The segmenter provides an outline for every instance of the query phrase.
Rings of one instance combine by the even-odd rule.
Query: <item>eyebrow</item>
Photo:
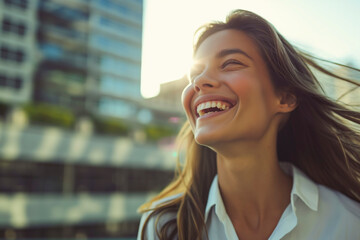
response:
[[[253,60],[247,53],[242,50],[237,48],[232,48],[234,49],[226,49],[222,50],[218,53],[216,54],[216,58],[221,58],[231,54],[235,54],[236,53],[241,54],[252,60]]]

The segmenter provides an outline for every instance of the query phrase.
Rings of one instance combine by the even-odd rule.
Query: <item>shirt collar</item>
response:
[[[205,210],[205,221],[207,221],[208,216],[213,206],[215,206],[215,212],[218,216],[220,219],[224,219],[226,214],[226,211],[223,202],[218,184],[218,178],[217,174],[214,178],[210,188],[209,193],[207,204]]]
[[[299,169],[290,163],[286,162],[282,162],[280,165],[284,172],[293,177],[293,185],[291,193],[291,203],[293,208],[295,209],[295,204],[297,198],[301,199],[308,207],[314,211],[318,210],[319,193],[318,186],[314,182]]]
[[[296,209],[296,202],[297,198],[301,199],[308,207],[314,211],[318,211],[319,191],[317,185],[308,177],[300,170],[290,163],[286,162],[281,162],[280,165],[284,172],[293,177],[293,184],[291,194],[291,204],[294,210]],[[220,215],[225,214],[225,210],[223,202],[221,196],[218,184],[218,179],[217,174],[213,180],[209,192],[207,204],[205,210],[205,220],[206,222],[209,215],[209,213],[214,205],[216,214]]]

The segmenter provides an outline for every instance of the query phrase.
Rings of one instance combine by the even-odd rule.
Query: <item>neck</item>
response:
[[[232,221],[250,221],[249,224],[256,228],[269,217],[282,212],[290,202],[290,195],[292,184],[292,179],[282,171],[278,163],[278,158],[276,152],[276,139],[263,139],[265,140],[254,142],[239,142],[228,144],[225,147],[216,149],[217,155],[218,181],[224,204],[229,216]]]
[[[240,208],[242,205],[244,209],[248,209],[248,204],[258,208],[260,210],[264,210],[269,207],[272,208],[279,203],[282,206],[284,202],[288,203],[290,199],[290,195],[292,183],[291,177],[287,176],[281,169],[277,161],[278,160],[271,160],[272,164],[268,164],[267,160],[248,157],[247,159],[239,159],[242,164],[235,164],[236,160],[225,160],[222,156],[218,155],[217,162],[218,176],[219,186],[225,203],[227,202],[242,203],[241,205],[237,204],[235,205]]]

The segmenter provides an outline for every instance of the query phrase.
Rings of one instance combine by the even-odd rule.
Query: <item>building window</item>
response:
[[[15,61],[20,63],[24,61],[24,52],[19,50],[16,50],[15,53]]]
[[[18,50],[11,49],[5,46],[4,46],[0,48],[0,58],[9,61],[14,61],[12,62],[22,63],[25,59],[25,55],[24,51],[20,50],[16,49]]]
[[[141,24],[142,22],[142,13],[141,9],[137,10],[130,8],[125,4],[122,2],[111,0],[101,0],[100,1],[96,1],[94,2],[100,7],[108,11],[112,11],[113,13],[122,15],[128,19],[132,19]]]
[[[98,34],[93,34],[90,38],[90,43],[92,47],[114,54],[140,62],[141,58],[141,47],[122,41],[110,38],[110,37]]]
[[[22,77],[18,76],[13,77],[9,76],[7,76],[4,74],[0,74],[0,87],[5,87],[10,88],[16,90],[17,90],[21,89],[23,85],[23,81]]]
[[[112,32],[113,33],[121,35],[131,40],[137,41],[141,41],[142,37],[142,32],[141,28],[134,27],[121,22],[115,21],[109,18],[107,18],[103,16],[99,16],[96,20],[95,24],[101,29]]]
[[[88,11],[86,9],[74,7],[67,4],[63,4],[62,1],[44,0],[40,0],[39,3],[40,17],[44,18],[44,17],[52,23],[55,21],[59,23],[64,21],[68,23],[71,22],[83,21],[87,22],[89,15]]]
[[[114,74],[128,78],[138,81],[140,78],[141,69],[140,68],[140,64],[134,64],[134,63],[118,59],[113,58],[109,56],[102,56],[100,62],[100,69],[105,72]]]
[[[24,36],[26,32],[26,28],[27,29],[25,25],[23,24],[19,24],[18,27],[18,33],[20,36]]]
[[[6,87],[7,85],[7,77],[5,75],[1,74],[0,75],[0,87]]]
[[[130,82],[130,81],[108,75],[102,75],[99,82],[101,92],[108,93],[113,95],[130,97],[137,98],[141,97],[140,92],[140,87],[138,83],[136,82]]]
[[[16,7],[24,10],[28,8],[28,0],[4,0],[5,5],[13,7]]]
[[[77,66],[83,67],[86,66],[87,58],[87,54],[82,51],[82,49],[76,49],[72,50],[64,48],[65,47],[55,43],[44,42],[39,44],[39,47],[43,55],[46,59],[49,59],[57,61],[62,61],[69,64],[73,64]]]
[[[106,97],[102,97],[99,101],[99,112],[102,114],[110,116],[114,116],[124,118],[129,118],[134,117],[137,111],[137,107],[133,104],[122,100],[114,99]]]
[[[15,79],[14,77],[10,83],[12,86],[12,88],[18,90],[22,88],[23,81],[22,78],[18,77],[15,77]]]
[[[4,18],[2,22],[2,31],[5,32],[11,32],[12,30],[12,24],[9,19],[5,18]]]
[[[15,22],[11,20],[8,18],[4,18],[2,22],[2,31],[5,32],[12,33],[16,34],[20,36],[24,36],[26,32],[27,28],[24,23],[20,22]]]
[[[12,55],[11,51],[7,48],[6,47],[2,47],[0,50],[0,57],[3,59],[7,60],[13,58],[11,57]]]

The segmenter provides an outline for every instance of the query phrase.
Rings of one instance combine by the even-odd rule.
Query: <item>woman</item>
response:
[[[186,145],[185,165],[179,168],[179,173],[176,179],[152,201],[141,208],[145,213],[141,220],[138,239],[327,239],[360,239],[360,135],[359,131],[360,113],[330,99],[323,94],[319,83],[308,66],[314,67],[327,74],[360,86],[356,82],[335,75],[320,67],[306,55],[295,49],[265,20],[253,13],[239,9],[229,15],[225,23],[216,22],[204,26],[194,47],[194,63],[189,75],[190,84],[184,89],[182,100],[188,121],[179,135]]]

